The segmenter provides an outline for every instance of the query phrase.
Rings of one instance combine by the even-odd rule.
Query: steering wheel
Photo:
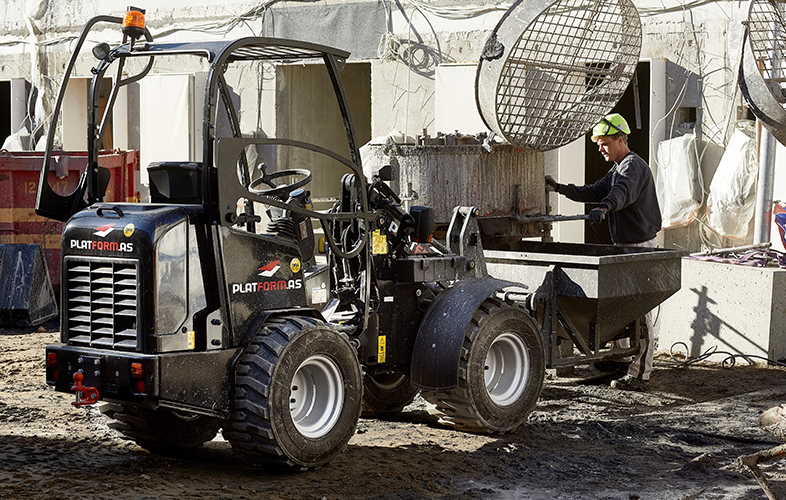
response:
[[[286,199],[290,192],[306,185],[311,182],[312,176],[311,171],[306,169],[292,169],[282,170],[268,174],[262,169],[263,175],[253,181],[248,185],[248,189],[251,193],[262,196],[277,197],[282,199]],[[301,178],[289,184],[276,185],[273,180],[289,176],[300,176]],[[264,184],[270,189],[261,189],[260,186]]]

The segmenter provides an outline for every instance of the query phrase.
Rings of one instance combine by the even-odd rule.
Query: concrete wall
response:
[[[337,153],[349,159],[350,155],[347,145],[347,136],[336,101],[335,95],[325,67],[321,65],[288,65],[279,67],[277,75],[276,127],[275,136],[313,143]],[[288,148],[279,148],[278,159],[280,168],[307,168],[313,173],[312,194],[314,198],[334,197],[338,194],[341,176],[349,171],[346,166],[323,155],[300,149]],[[371,74],[369,64],[346,64],[341,72],[358,146],[371,139]]]
[[[685,258],[682,262],[682,289],[661,305],[657,313],[656,329],[659,337],[659,349],[668,351],[675,342],[686,343],[690,356],[696,356],[713,347],[736,354],[749,354],[777,360],[786,359],[786,297],[783,293],[786,288],[786,270],[774,268],[756,268],[737,265],[701,261]],[[711,359],[719,362],[724,358],[719,355]]]
[[[425,129],[432,135],[436,133],[436,69],[440,64],[476,63],[485,39],[502,14],[491,0],[471,3],[489,9],[481,15],[445,18],[409,4],[391,4],[385,27],[389,30],[391,44],[384,43],[363,52],[379,56],[367,58],[371,63],[371,136],[379,136],[397,130],[414,137]],[[736,71],[747,4],[713,3],[687,9],[675,0],[660,2],[637,0],[643,27],[642,59],[654,60],[667,59],[702,77],[701,114],[703,118],[702,170],[708,186],[721,154],[731,126],[738,113],[739,98],[736,87]],[[51,104],[76,31],[95,13],[121,15],[126,4],[108,0],[83,0],[39,2],[8,0],[0,5],[0,78],[24,77],[40,86],[45,97],[44,104]],[[148,25],[154,33],[169,33],[161,41],[245,36],[262,33],[266,26],[261,15],[242,23],[232,23],[232,16],[246,13],[258,4],[254,2],[206,0],[174,0],[164,4],[143,0],[139,5],[147,10]],[[271,99],[261,97],[266,92],[273,92],[276,85],[259,85],[259,75],[247,70],[244,81],[232,85],[241,94],[243,105]],[[178,57],[156,64],[155,73],[186,73],[206,70],[204,63],[195,58]],[[697,248],[702,239],[696,226],[665,235],[664,242],[687,248]],[[562,178],[583,178],[583,164],[570,161],[555,167]],[[263,123],[251,118],[243,122],[244,133],[272,128],[276,119],[267,114]],[[378,3],[346,0],[318,1],[319,6],[364,6],[377,9]],[[88,76],[94,62],[87,48],[77,65],[76,75]],[[107,29],[92,34],[90,40],[116,42],[120,39],[116,29]],[[776,181],[786,174],[786,155],[778,154]],[[297,15],[298,3],[273,5],[272,10],[287,8],[290,17]],[[467,3],[440,1],[428,4],[434,7],[467,7]],[[564,237],[576,242],[580,232],[565,228]],[[207,28],[209,31],[171,31],[183,27]],[[138,61],[127,68],[130,75],[142,62]],[[266,82],[273,84],[274,78],[268,70]],[[663,121],[667,137],[671,124]],[[34,42],[48,42],[33,50]],[[304,31],[301,38],[318,35]],[[308,27],[320,26],[309,19]],[[475,103],[467,102],[461,104],[471,108]],[[320,37],[331,29],[327,24]],[[360,30],[355,36],[361,37],[366,30]],[[776,197],[786,197],[786,193],[776,193]],[[326,17],[326,24],[337,21]]]

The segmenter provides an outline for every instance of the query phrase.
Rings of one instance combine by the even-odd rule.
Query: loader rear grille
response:
[[[106,349],[136,351],[140,346],[138,331],[138,266],[136,260],[124,259],[78,258],[65,258],[65,264],[64,289],[65,328],[67,343]]]

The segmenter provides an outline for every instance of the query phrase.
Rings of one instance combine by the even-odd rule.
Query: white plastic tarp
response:
[[[752,122],[738,122],[711,182],[707,205],[709,226],[720,235],[732,238],[745,238],[748,233],[750,222],[754,215],[757,175],[757,166],[755,146],[755,135]]]
[[[695,138],[692,133],[660,142],[657,148],[657,167],[656,190],[662,218],[662,228],[677,227],[687,225],[697,217],[702,203],[702,190],[695,152]]]

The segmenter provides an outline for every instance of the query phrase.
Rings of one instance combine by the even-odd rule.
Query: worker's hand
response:
[[[546,190],[549,191],[553,191],[558,192],[558,185],[559,185],[551,176],[547,175],[545,177]]]
[[[604,207],[600,207],[594,208],[589,212],[589,219],[591,223],[599,223],[603,221],[606,217],[608,209]]]

